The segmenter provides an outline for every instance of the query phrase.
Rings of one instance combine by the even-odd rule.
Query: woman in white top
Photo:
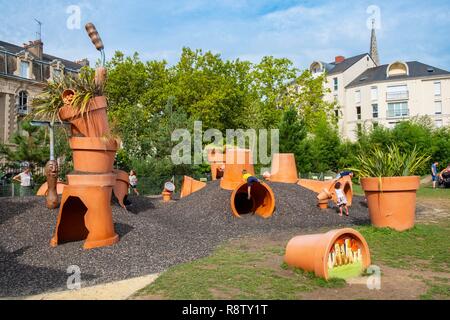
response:
[[[139,196],[139,191],[137,189],[138,180],[136,174],[137,173],[133,170],[131,170],[129,177],[129,181],[131,189],[135,194]]]
[[[13,178],[14,181],[20,182],[21,189],[20,194],[22,197],[25,196],[31,196],[32,194],[32,175],[31,171],[29,167],[26,167],[24,171]]]

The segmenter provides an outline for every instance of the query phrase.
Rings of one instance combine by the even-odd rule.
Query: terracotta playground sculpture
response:
[[[272,166],[270,175],[264,178],[270,181],[274,182],[289,183],[295,184],[299,181],[295,158],[295,155],[291,153],[275,153],[272,158]]]
[[[206,187],[206,183],[201,181],[196,180],[188,176],[184,176],[183,178],[181,190],[180,198],[183,198],[189,196],[189,195],[198,191]]]
[[[352,205],[353,196],[352,179],[348,176],[344,176],[338,180],[334,179],[334,180],[323,181],[307,179],[300,179],[297,184],[308,189],[317,193],[318,205],[321,209],[326,209],[328,206],[328,201],[333,200],[336,204],[337,200],[335,189],[335,185],[337,181],[341,182],[343,191],[346,197],[348,202],[348,206]]]
[[[113,170],[113,164],[118,145],[116,139],[107,137],[110,131],[106,111],[108,102],[104,96],[93,96],[86,105],[86,111],[82,112],[73,105],[73,97],[78,93],[73,90],[66,90],[63,94],[64,107],[60,108],[59,115],[62,120],[70,122],[72,135],[69,141],[73,152],[74,172],[67,176],[68,184],[64,188],[56,226],[51,245],[56,246],[65,242],[85,240],[84,247],[86,249],[112,245],[118,242],[119,238],[114,229],[111,206],[111,199],[118,175],[123,188],[124,175]],[[89,23],[85,27],[97,49],[101,51],[104,60],[103,45],[93,25]],[[101,67],[96,69],[95,78],[95,84],[98,88],[103,86],[106,76],[106,69]]]
[[[58,170],[58,164],[56,160],[51,160],[46,163],[45,169],[45,173],[47,180],[46,204],[48,209],[54,209],[58,207],[59,201],[57,192]]]
[[[333,277],[340,278],[346,278],[358,276],[371,264],[371,258],[369,248],[367,243],[363,236],[356,230],[349,228],[333,230],[322,234],[303,235],[292,238],[287,244],[284,259],[285,263],[290,266],[300,268],[306,271],[314,272],[316,276],[328,279]]]

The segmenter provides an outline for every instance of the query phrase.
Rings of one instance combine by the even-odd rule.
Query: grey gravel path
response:
[[[45,207],[43,198],[0,198],[0,297],[22,296],[66,289],[67,268],[73,264],[81,268],[83,286],[92,285],[160,272],[171,266],[206,256],[219,244],[228,239],[237,237],[291,231],[293,236],[300,234],[306,230],[329,226],[330,227],[357,225],[369,223],[368,212],[362,197],[356,197],[354,205],[350,210],[350,217],[339,217],[335,210],[330,209],[323,211],[316,208],[316,194],[297,185],[274,183],[269,183],[276,196],[276,214],[271,218],[266,220],[255,216],[246,216],[241,219],[234,218],[230,213],[229,202],[231,192],[220,189],[218,182],[211,182],[204,189],[186,198],[164,205],[159,199],[142,197],[130,197],[133,204],[129,212],[117,206],[112,206],[116,231],[120,236],[120,242],[115,246],[90,250],[82,250],[82,242],[64,244],[53,249],[48,245],[56,223],[57,210],[49,211]]]

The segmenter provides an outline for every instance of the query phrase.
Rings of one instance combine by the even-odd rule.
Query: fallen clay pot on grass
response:
[[[297,183],[299,179],[298,178],[298,174],[296,165],[295,156],[293,153],[275,153],[272,158],[272,165],[271,170],[270,181],[274,182],[287,183]]]
[[[416,176],[409,176],[405,177],[393,177],[371,178],[365,178],[361,179],[361,185],[365,193],[372,225],[382,228],[388,227],[400,231],[404,231],[413,228],[415,224],[416,193],[420,185],[420,177]]]
[[[223,177],[220,183],[221,188],[227,190],[235,190],[238,186],[242,184],[243,180],[242,176],[243,176],[242,172],[245,168],[249,174],[255,175],[251,151],[246,149],[230,148],[226,150],[225,164],[225,168]]]
[[[241,217],[241,215],[254,213],[263,218],[270,218],[273,214],[275,210],[275,196],[271,188],[263,182],[254,183],[251,189],[251,200],[248,199],[247,183],[241,183],[233,192],[231,196],[230,203],[232,212],[235,217]]]
[[[326,233],[318,234],[296,236],[289,241],[287,245],[284,260],[287,265],[298,268],[310,272],[314,272],[316,276],[326,279],[330,279],[330,275],[336,276],[339,272],[354,272],[353,276],[357,276],[365,270],[371,263],[370,251],[366,241],[362,235],[356,230],[349,228],[333,230]],[[355,270],[344,270],[347,268],[355,268]]]

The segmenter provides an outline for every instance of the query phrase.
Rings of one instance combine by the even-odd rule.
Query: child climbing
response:
[[[251,198],[251,189],[254,183],[258,183],[259,181],[258,179],[247,172],[248,171],[244,169],[242,172],[243,176],[243,180],[247,183],[248,200],[252,199]]]
[[[337,204],[339,208],[340,212],[340,214],[338,215],[342,216],[343,214],[343,208],[345,208],[346,212],[346,216],[349,216],[349,211],[347,205],[347,199],[344,193],[341,189],[341,183],[339,182],[338,181],[335,185],[335,189],[337,200]]]

